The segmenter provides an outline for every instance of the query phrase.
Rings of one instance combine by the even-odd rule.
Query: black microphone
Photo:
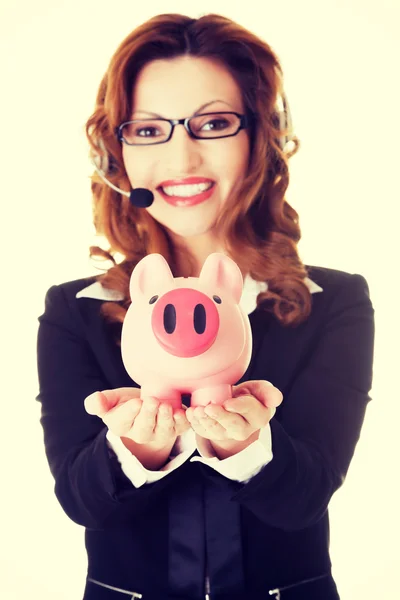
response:
[[[91,161],[97,172],[107,185],[116,191],[128,197],[132,205],[141,208],[146,208],[152,205],[154,198],[154,194],[149,190],[145,188],[136,188],[131,190],[131,192],[127,192],[116,186],[112,183],[106,178],[102,168],[97,164],[98,157],[91,155]]]
[[[145,188],[136,188],[131,190],[129,197],[131,204],[137,207],[142,208],[146,208],[152,205],[154,198],[154,194],[149,190]]]

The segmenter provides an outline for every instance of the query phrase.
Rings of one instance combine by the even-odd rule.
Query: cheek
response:
[[[237,181],[245,177],[247,172],[249,157],[249,142],[247,137],[243,136],[243,139],[237,139],[237,143],[229,145],[219,153],[219,160],[220,172],[224,173],[229,180],[233,181]]]
[[[138,187],[146,182],[152,170],[149,161],[144,160],[144,157],[134,152],[132,148],[127,148],[124,143],[122,150],[122,157],[126,173],[132,185]]]
[[[122,153],[123,163],[125,170],[131,182],[133,177],[134,179],[134,165],[135,163],[128,157],[125,149],[125,145],[123,145],[122,149]]]

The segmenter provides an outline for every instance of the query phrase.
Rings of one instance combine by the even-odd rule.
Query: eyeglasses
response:
[[[120,142],[123,142],[129,145],[148,145],[161,144],[167,142],[171,139],[175,125],[183,124],[190,137],[197,139],[212,139],[229,137],[237,135],[240,130],[248,128],[252,120],[251,117],[234,112],[214,112],[181,119],[141,119],[124,122],[114,130]]]

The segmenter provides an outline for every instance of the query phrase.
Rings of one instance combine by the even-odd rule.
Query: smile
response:
[[[165,186],[161,188],[164,193],[165,194],[172,197],[190,197],[196,195],[209,189],[214,184],[211,182],[204,182],[206,183],[193,184],[189,185],[169,186]]]
[[[163,188],[161,186],[158,190],[164,199],[170,204],[174,206],[192,206],[208,199],[213,194],[215,186],[215,183],[205,183],[203,184],[177,186],[170,186]]]

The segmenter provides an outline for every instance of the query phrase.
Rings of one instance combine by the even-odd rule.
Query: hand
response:
[[[247,381],[237,386],[232,386],[232,398],[225,401],[222,405],[210,404],[204,407],[189,407],[186,412],[186,416],[194,431],[200,436],[216,443],[219,447],[238,446],[238,442],[251,441],[256,439],[261,428],[265,427],[273,417],[276,411],[276,407],[280,405],[283,399],[282,393],[269,382],[264,380]]]
[[[101,418],[110,431],[119,437],[128,438],[138,444],[150,444],[155,447],[163,447],[169,444],[190,427],[189,423],[186,418],[184,409],[179,409],[174,412],[169,404],[160,402],[155,398],[140,399],[140,388],[119,388],[94,393],[87,397],[84,402],[85,410],[90,414],[95,415]]]

